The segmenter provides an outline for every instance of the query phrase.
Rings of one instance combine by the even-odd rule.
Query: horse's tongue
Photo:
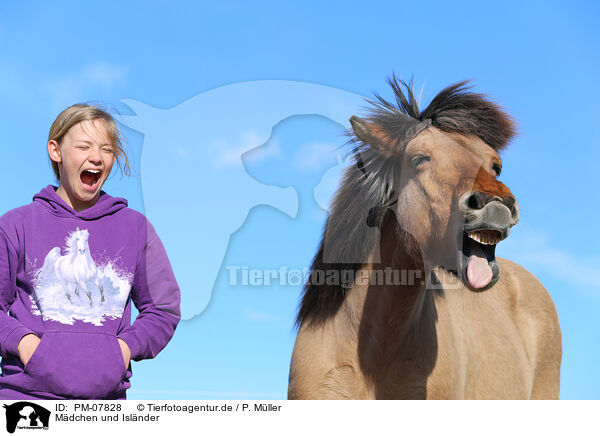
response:
[[[472,288],[477,289],[483,288],[491,281],[493,274],[486,257],[480,246],[477,245],[473,247],[471,256],[469,258],[467,269],[467,278]]]

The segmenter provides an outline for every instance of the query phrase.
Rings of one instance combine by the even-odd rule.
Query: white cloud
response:
[[[79,80],[84,84],[100,86],[107,89],[112,87],[115,84],[123,80],[126,74],[126,69],[122,67],[118,67],[105,63],[94,63],[84,67],[79,76]]]
[[[107,63],[99,62],[95,62],[85,66],[80,70],[59,78],[56,78],[45,81],[42,85],[42,89],[54,100],[54,105],[62,107],[84,99],[88,92],[97,88],[104,90],[108,90],[120,82],[123,81],[127,73],[127,68],[115,66]]]
[[[260,147],[264,142],[256,132],[248,131],[242,134],[238,144],[233,145],[224,141],[212,144],[210,148],[213,149],[223,150],[217,157],[214,162],[215,168],[220,168],[237,165],[241,164],[242,155],[244,155],[244,161],[248,163],[258,163],[266,159],[271,156],[281,156],[281,151],[276,141],[271,140],[266,146]]]
[[[338,160],[345,154],[345,150],[338,150],[339,146],[324,142],[310,142],[301,146],[294,159],[295,164],[298,169],[306,171],[313,171],[321,169],[329,162],[337,156]]]
[[[173,147],[174,150],[177,155],[178,156],[183,159],[187,159],[189,157],[190,153],[190,149],[186,147],[178,145],[177,145]]]
[[[245,320],[257,322],[277,324],[283,326],[286,324],[283,319],[277,316],[264,312],[251,308],[245,308],[243,314]]]
[[[600,290],[600,284],[598,280],[600,277],[600,268],[589,264],[587,260],[583,259],[579,259],[570,253],[546,247],[535,251],[525,252],[519,254],[519,258],[524,262],[537,265],[544,268],[554,276],[586,287],[591,287]]]
[[[573,253],[555,246],[552,239],[543,231],[520,222],[517,226],[525,226],[512,234],[498,246],[497,255],[508,258],[529,269],[538,269],[548,275],[574,285],[583,291],[592,291],[594,295],[599,295],[600,289],[600,259],[586,256],[579,256]]]
[[[280,146],[277,141],[271,139],[268,144],[263,147],[259,147],[245,152],[243,158],[246,163],[256,164],[261,162],[265,160],[270,157],[278,157],[282,155]]]

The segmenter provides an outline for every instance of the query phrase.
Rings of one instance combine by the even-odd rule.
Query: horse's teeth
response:
[[[476,232],[469,232],[468,237],[484,245],[495,245],[501,240],[500,236],[496,233],[491,233],[484,231],[480,231]]]

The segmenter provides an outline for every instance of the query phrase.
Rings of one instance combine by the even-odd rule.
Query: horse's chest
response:
[[[517,399],[530,397],[532,382],[532,372],[521,337],[513,321],[501,305],[490,295],[467,294],[457,290],[455,295],[450,295],[435,304],[437,316],[436,327],[436,362],[427,383],[428,398],[464,398],[473,399],[496,398]]]

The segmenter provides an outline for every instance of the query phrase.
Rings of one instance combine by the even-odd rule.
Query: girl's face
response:
[[[60,179],[60,185],[57,192],[74,210],[79,211],[93,206],[99,197],[101,188],[108,177],[115,161],[114,149],[104,122],[100,120],[82,121],[72,127],[62,139],[60,145],[54,140],[49,141],[48,148],[50,158],[58,164]]]

